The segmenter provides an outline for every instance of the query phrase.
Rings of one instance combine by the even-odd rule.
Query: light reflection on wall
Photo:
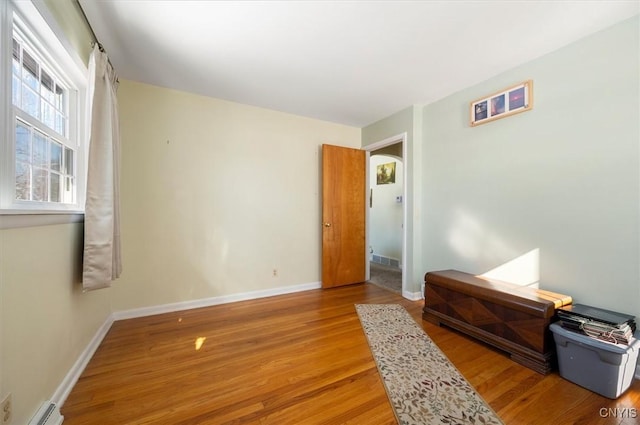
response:
[[[540,273],[539,248],[536,248],[481,275],[479,276],[513,283],[523,286],[527,286],[539,288]]]
[[[484,225],[477,219],[470,214],[460,210],[456,210],[453,221],[448,237],[448,241],[453,250],[460,256],[465,259],[480,263],[494,263],[503,258],[511,258],[515,253],[504,240],[494,233],[486,229]]]
[[[480,248],[479,243],[484,233],[481,225],[476,219],[465,213],[457,211],[454,220],[448,239],[451,246],[458,255],[468,259],[476,258],[480,253]]]
[[[540,277],[540,258],[539,248],[535,248],[519,256],[515,249],[511,248],[507,242],[482,224],[478,219],[462,210],[457,210],[454,215],[453,224],[448,236],[448,241],[453,251],[463,259],[470,260],[479,265],[486,265],[499,264],[488,271],[478,276],[514,283],[523,286],[529,286],[538,288]],[[502,264],[505,258],[512,259]]]

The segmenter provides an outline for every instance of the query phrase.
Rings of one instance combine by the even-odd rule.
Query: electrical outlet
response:
[[[2,409],[0,413],[2,414],[2,425],[6,425],[10,423],[12,419],[12,401],[11,394],[8,394],[3,401],[2,400],[1,407]]]
[[[277,277],[278,275],[278,270],[274,268],[273,271],[273,277]]]

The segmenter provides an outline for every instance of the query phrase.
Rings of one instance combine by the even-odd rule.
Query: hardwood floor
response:
[[[65,425],[90,424],[342,424],[395,424],[395,419],[354,308],[354,303],[397,303],[403,305],[469,381],[507,424],[640,424],[640,381],[635,381],[631,389],[617,400],[609,400],[562,379],[555,373],[544,377],[512,361],[504,354],[446,328],[440,328],[421,320],[422,301],[412,302],[370,283],[346,287],[312,291],[115,322],[62,408]]]

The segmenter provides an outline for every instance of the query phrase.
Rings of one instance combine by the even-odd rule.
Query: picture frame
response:
[[[475,126],[489,122],[519,113],[531,110],[533,107],[533,80],[528,80],[521,83],[514,85],[492,94],[470,102],[470,126]]]
[[[376,175],[377,185],[390,184],[395,184],[396,162],[392,162],[388,163],[377,165]]]

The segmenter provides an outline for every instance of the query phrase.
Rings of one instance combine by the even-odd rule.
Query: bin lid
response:
[[[586,318],[595,320],[612,325],[619,325],[625,323],[629,323],[635,321],[635,316],[627,314],[581,304],[573,304],[561,307],[560,310],[568,312]]]

